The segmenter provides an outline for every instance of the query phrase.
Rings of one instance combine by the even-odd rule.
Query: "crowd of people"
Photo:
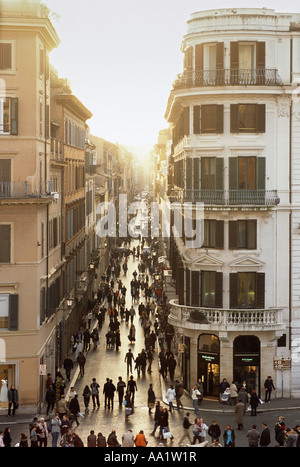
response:
[[[130,417],[134,412],[137,384],[132,374],[135,370],[138,376],[151,373],[154,354],[157,350],[160,372],[163,380],[169,380],[170,384],[165,394],[167,406],[157,399],[151,382],[149,386],[146,400],[150,416],[153,412],[153,429],[149,435],[154,437],[158,430],[158,437],[161,442],[169,439],[173,442],[174,437],[170,429],[170,418],[174,410],[184,410],[181,400],[184,391],[183,386],[175,377],[176,359],[172,351],[173,328],[169,324],[167,319],[169,312],[168,303],[161,282],[153,279],[153,274],[160,266],[154,261],[149,251],[144,252],[144,239],[141,244],[131,250],[127,248],[119,248],[111,254],[110,263],[104,275],[97,294],[97,298],[89,301],[87,312],[82,318],[82,327],[72,338],[71,346],[73,354],[66,356],[62,369],[58,369],[54,379],[48,373],[46,383],[46,417],[34,418],[30,424],[28,433],[21,433],[18,447],[58,447],[121,447],[148,446],[148,439],[143,430],[135,434],[129,429],[118,439],[116,431],[112,430],[106,437],[102,432],[91,430],[86,440],[82,440],[73,428],[74,423],[78,427],[80,423],[80,417],[89,412],[91,402],[94,409],[101,407],[99,399],[101,388],[96,378],[85,385],[82,395],[84,403],[84,410],[80,405],[78,395],[72,386],[65,395],[66,384],[70,381],[75,362],[79,364],[79,376],[84,377],[86,360],[86,356],[92,344],[96,350],[100,342],[99,336],[106,319],[109,326],[105,335],[106,348],[118,352],[121,346],[120,327],[123,320],[129,325],[128,339],[131,344],[136,340],[135,318],[136,312],[144,334],[144,348],[134,357],[130,347],[124,358],[128,379],[127,384],[120,376],[115,384],[112,379],[107,378],[102,388],[105,409],[113,410],[116,395],[120,407],[124,406],[125,417]],[[188,411],[184,414],[182,424],[182,435],[176,443],[177,446],[193,446],[236,447],[236,430],[229,423],[223,431],[214,419],[211,424],[207,424],[199,417],[200,407],[203,397],[203,385],[201,379],[192,388],[191,398],[195,414],[194,420],[190,420],[191,415]],[[255,416],[259,400],[254,390],[248,400],[248,391],[243,387],[237,390],[234,382],[230,385],[225,378],[220,385],[220,402],[227,392],[226,403],[235,405],[235,418],[238,430],[243,430],[243,418],[249,406],[251,411],[251,416]],[[300,446],[300,425],[287,429],[282,416],[275,425],[275,439],[278,446]],[[263,422],[260,433],[255,423],[246,434],[250,447],[267,446],[271,444],[270,428]],[[137,269],[133,272],[130,287],[131,307],[126,287],[121,278],[122,269],[125,276],[128,272],[128,257],[131,253],[138,261]],[[4,432],[0,432],[0,447],[11,447],[12,441],[8,426]],[[269,391],[266,395],[266,403],[274,386],[270,376],[265,384]],[[133,305],[139,303],[136,310]]]

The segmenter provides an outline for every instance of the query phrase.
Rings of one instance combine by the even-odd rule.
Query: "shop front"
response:
[[[220,373],[220,345],[218,337],[212,334],[201,334],[198,338],[198,380],[201,378],[203,384],[203,388],[204,396],[208,396],[219,397]]]
[[[253,389],[260,395],[260,341],[258,337],[250,335],[239,336],[234,340],[233,347],[233,378],[239,388],[245,383],[247,390],[249,394]]]

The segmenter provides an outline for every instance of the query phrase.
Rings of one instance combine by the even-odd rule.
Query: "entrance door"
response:
[[[233,378],[239,388],[245,383],[249,394],[254,389],[259,395],[260,389],[260,340],[255,336],[248,335],[250,336],[239,336],[235,339],[233,348],[234,352],[233,357],[234,367]]]
[[[198,381],[201,377],[203,385],[204,396],[219,396],[220,373],[219,356],[219,340],[217,336],[210,334],[203,334],[199,336],[198,343]]]

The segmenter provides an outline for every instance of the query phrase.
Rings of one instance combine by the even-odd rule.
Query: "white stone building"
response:
[[[206,395],[219,396],[219,382],[224,378],[242,383],[245,379],[250,391],[253,387],[264,398],[264,382],[268,375],[272,375],[276,389],[276,397],[300,397],[300,107],[300,14],[277,13],[273,9],[213,9],[192,14],[182,44],[184,58],[183,71],[174,82],[168,101],[165,117],[173,133],[173,148],[170,160],[168,198],[170,202],[203,202],[205,207],[204,240],[201,248],[187,248],[186,236],[170,238],[170,259],[177,286],[178,299],[173,301],[169,321],[176,329],[176,344],[184,344],[181,358],[184,385],[188,390],[201,376]],[[287,358],[292,369],[278,370],[275,363],[276,357]]]

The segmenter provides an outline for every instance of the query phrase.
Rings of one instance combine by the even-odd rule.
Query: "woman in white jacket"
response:
[[[201,442],[204,442],[206,437],[206,432],[207,432],[209,428],[208,427],[204,422],[202,418],[200,418],[199,421],[199,433],[201,438]]]
[[[172,412],[173,406],[173,402],[175,398],[175,390],[173,386],[174,385],[170,385],[166,393],[167,402],[169,403],[169,411]]]

